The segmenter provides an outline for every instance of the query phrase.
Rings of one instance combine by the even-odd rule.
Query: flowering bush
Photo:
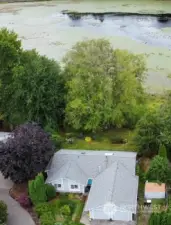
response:
[[[17,199],[17,200],[22,207],[24,208],[28,208],[31,204],[31,202],[29,198],[26,194],[21,194]]]
[[[91,142],[92,140],[92,138],[90,137],[86,137],[85,140],[87,142]]]

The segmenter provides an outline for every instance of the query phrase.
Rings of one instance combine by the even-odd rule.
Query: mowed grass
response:
[[[85,137],[91,137],[91,134],[87,135],[83,138],[82,139],[78,138],[78,134],[76,133],[72,133],[73,135],[73,140],[74,140],[72,144],[69,144],[69,143],[65,141],[62,146],[62,148],[71,149],[78,149],[97,150],[109,150],[132,151],[136,151],[136,147],[133,138],[134,140],[134,132],[133,130],[125,129],[114,129],[110,130],[102,132],[97,132],[95,135],[96,138],[90,142],[89,143],[85,141]],[[112,144],[112,138],[116,137],[117,136],[121,137],[126,140],[127,140],[127,143],[123,144]]]

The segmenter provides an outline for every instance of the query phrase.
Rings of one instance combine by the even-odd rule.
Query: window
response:
[[[71,189],[78,189],[78,185],[71,185]]]
[[[56,189],[57,188],[61,188],[61,184],[55,184]]]

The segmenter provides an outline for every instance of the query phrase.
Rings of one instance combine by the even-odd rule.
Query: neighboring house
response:
[[[10,133],[6,132],[0,132],[0,142],[6,142],[9,137],[10,137]]]
[[[114,220],[127,221],[131,221],[135,219],[137,204],[138,182],[138,178],[135,174],[136,158],[136,153],[130,152],[106,151],[71,150],[60,150],[54,155],[47,168],[47,178],[46,183],[49,183],[55,186],[57,191],[62,192],[84,193],[89,192],[88,198],[84,209],[89,215],[90,219]]]
[[[166,196],[166,185],[164,183],[160,184],[149,182],[147,181],[145,185],[145,198],[146,200],[159,199],[164,199]]]

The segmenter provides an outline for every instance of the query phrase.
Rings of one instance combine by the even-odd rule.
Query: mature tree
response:
[[[170,173],[168,161],[166,158],[161,157],[158,155],[156,156],[155,156],[151,162],[150,167],[147,173],[147,180],[155,182],[164,183],[166,183],[168,181],[169,177],[169,173]]]
[[[56,127],[60,124],[63,119],[64,111],[64,80],[58,63],[53,60],[51,60],[44,56],[41,56],[34,50],[30,51],[26,51],[22,52],[19,66],[13,69],[13,78],[12,82],[9,86],[10,90],[11,90],[4,100],[4,104],[3,108],[5,108],[4,114],[8,115],[8,119],[13,123],[22,123],[26,121],[34,121],[42,123],[44,125],[50,124],[51,126]],[[10,108],[8,109],[9,104]]]
[[[20,55],[22,50],[21,47],[21,41],[18,40],[18,36],[14,32],[6,30],[8,29],[2,28],[4,29],[0,29],[0,103],[1,113],[5,113],[6,109],[10,110],[11,108],[10,104],[8,104],[8,97],[11,93],[11,88],[10,90],[9,85],[12,81],[13,73],[14,73],[13,68],[17,67],[19,65],[20,59]],[[8,108],[4,107],[7,106]]]
[[[159,156],[165,158],[167,158],[167,151],[165,145],[160,145],[159,150]]]
[[[161,117],[159,117],[156,111],[152,110],[152,111],[147,112],[139,121],[136,126],[136,130],[135,141],[141,153],[146,154],[151,154],[153,155],[157,153],[161,142],[161,130],[162,126]]]
[[[47,197],[46,192],[46,188],[43,175],[42,173],[41,173],[36,176],[35,180],[33,180],[29,181],[29,195],[31,200],[34,205],[38,205],[37,204],[46,202],[48,200]]]
[[[2,143],[0,146],[0,170],[6,179],[8,177],[15,183],[21,183],[29,180],[35,177],[39,172],[44,171],[50,159],[54,153],[54,148],[48,134],[44,132],[44,130],[38,125],[34,123],[29,123],[20,126],[15,129],[11,136],[6,143]]]
[[[142,86],[142,83],[144,79],[145,63],[142,55],[135,55],[123,50],[114,50],[108,41],[101,39],[97,40],[93,40],[77,43],[67,55],[64,59],[65,65],[65,72],[67,83],[67,88],[68,92],[67,96],[66,119],[67,122],[76,129],[92,130],[96,130],[105,126],[110,125],[119,127],[126,126],[130,127],[134,125],[144,109],[144,94]]]
[[[21,47],[21,42],[18,38],[17,34],[12,31],[8,31],[7,29],[3,28],[4,29],[0,29],[0,75],[1,85],[3,85],[3,87],[11,82],[13,74],[13,68],[17,66],[19,63],[20,58],[20,54],[22,50]]]

